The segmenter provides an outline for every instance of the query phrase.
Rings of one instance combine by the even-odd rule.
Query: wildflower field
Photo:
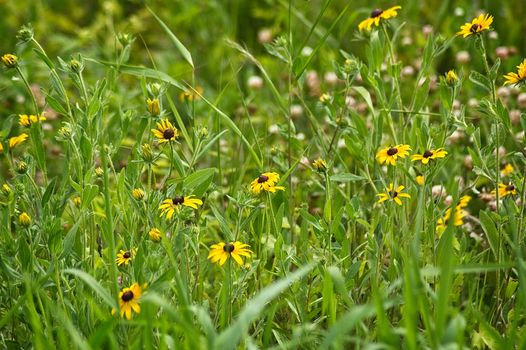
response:
[[[526,139],[526,24],[519,15],[526,11],[525,1],[384,1],[348,0],[127,1],[105,0],[81,2],[0,0],[0,67],[0,349],[526,349],[526,264],[525,255]]]

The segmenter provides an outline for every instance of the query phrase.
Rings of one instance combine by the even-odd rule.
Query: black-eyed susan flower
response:
[[[4,54],[1,58],[2,61],[6,68],[13,68],[17,66],[18,62],[18,57],[12,54]]]
[[[208,257],[212,263],[217,263],[221,266],[225,263],[228,258],[231,257],[240,265],[244,265],[243,264],[242,256],[249,258],[253,252],[249,250],[249,245],[238,241],[235,242],[227,243],[222,242],[212,245]]]
[[[507,74],[503,77],[507,80],[505,80],[504,85],[510,84],[517,85],[518,85],[524,82],[526,78],[526,59],[524,59],[522,63],[517,66],[517,73],[511,72]]]
[[[448,208],[445,213],[443,218],[439,218],[437,222],[436,229],[440,236],[446,228],[450,222],[452,210],[451,208]],[[463,225],[463,219],[468,213],[459,206],[457,206],[454,211],[452,223],[457,227]]]
[[[136,249],[132,249],[130,250],[125,251],[121,249],[117,255],[117,257],[116,262],[118,266],[124,265],[128,265],[129,262],[134,258],[136,251]]]
[[[390,183],[388,187],[386,188],[386,192],[377,194],[379,198],[378,203],[381,203],[385,201],[390,200],[394,201],[397,205],[402,205],[402,202],[400,198],[411,198],[409,194],[401,192],[404,190],[405,186],[401,185],[394,189],[394,187],[393,183]]]
[[[375,9],[371,12],[370,17],[366,19],[359,23],[358,27],[360,31],[365,30],[371,30],[372,25],[379,26],[381,20],[384,19],[386,20],[397,16],[397,11],[401,9],[401,6],[395,6],[385,10]]]
[[[28,227],[31,223],[31,218],[26,212],[22,212],[19,216],[19,221],[20,225],[25,226],[23,227]]]
[[[498,191],[500,199],[501,198],[503,198],[509,195],[516,195],[517,191],[515,186],[511,183],[507,184],[500,183],[498,186]],[[491,194],[496,195],[496,191],[494,189],[491,193]]]
[[[157,116],[160,115],[160,103],[158,98],[150,99],[149,97],[146,102],[147,102],[147,109],[149,113],[153,116]]]
[[[435,150],[426,150],[421,154],[415,154],[411,156],[411,160],[414,161],[421,161],[423,165],[424,164],[428,164],[431,159],[444,158],[447,154],[447,150],[446,152],[443,148],[439,148]]]
[[[28,139],[28,134],[24,133],[21,134],[10,138],[9,141],[9,148],[11,149],[22,143]]]
[[[379,163],[382,164],[387,163],[385,164],[396,165],[397,157],[404,158],[408,155],[411,149],[409,145],[400,144],[393,147],[388,147],[380,150],[376,155],[376,157]]]
[[[512,164],[508,163],[501,169],[501,175],[502,177],[506,177],[510,175],[514,170],[514,168]]]
[[[157,228],[152,228],[148,233],[150,240],[152,240],[154,242],[160,242],[162,236],[161,235],[161,231]]]
[[[165,214],[167,220],[171,219],[175,211],[179,212],[182,206],[190,207],[196,209],[203,204],[202,200],[195,198],[191,198],[195,196],[192,195],[188,196],[177,196],[173,198],[169,198],[164,200],[159,207],[160,212],[161,210],[160,218]]]
[[[454,70],[449,70],[446,74],[445,79],[447,84],[450,85],[454,85],[457,83],[459,79],[457,75]]]
[[[123,288],[119,294],[119,301],[120,313],[121,317],[126,317],[127,320],[130,320],[132,316],[132,309],[135,313],[139,314],[141,310],[140,307],[139,302],[142,292],[141,288],[138,283],[134,283],[129,287]],[[111,312],[114,313],[114,310]]]
[[[145,191],[140,188],[136,188],[132,190],[132,195],[135,200],[139,201],[143,200],[145,196]]]
[[[19,125],[26,127],[30,127],[33,124],[35,124],[41,121],[45,121],[47,119],[43,116],[31,115],[20,114],[22,115],[19,115]]]
[[[322,172],[322,173],[326,172],[327,168],[327,164],[326,163],[322,158],[317,158],[319,159],[314,160],[312,164],[312,165],[318,172]]]
[[[159,143],[163,143],[171,141],[175,141],[179,135],[177,130],[166,118],[156,124],[157,128],[151,130],[154,135],[158,140]]]
[[[280,178],[279,174],[272,172],[264,172],[257,178],[252,181],[250,185],[250,189],[251,193],[255,194],[259,194],[263,191],[274,193],[278,190],[282,190],[286,189],[282,186],[276,186],[276,183],[278,183]]]
[[[473,19],[471,23],[468,22],[461,26],[461,30],[456,34],[459,36],[463,36],[464,38],[468,36],[480,33],[485,30],[488,30],[493,21],[493,17],[488,14],[480,14],[477,18]]]

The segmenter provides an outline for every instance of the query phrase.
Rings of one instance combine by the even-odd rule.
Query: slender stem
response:
[[[33,103],[34,111],[35,115],[39,116],[39,110],[38,105],[36,101],[35,97],[27,80],[23,73],[18,65],[16,65],[16,69],[26,88],[28,92],[28,93],[31,97]]]

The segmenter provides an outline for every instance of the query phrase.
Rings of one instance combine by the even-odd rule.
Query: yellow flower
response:
[[[8,196],[12,191],[10,186],[6,183],[5,182],[2,186],[2,193],[6,196]]]
[[[443,233],[447,226],[450,221],[451,215],[451,208],[448,208],[445,213],[443,218],[439,218],[437,222],[436,229],[437,233],[438,231],[439,237]],[[466,210],[462,210],[460,206],[457,206],[455,209],[453,222],[454,226],[461,226],[463,223],[463,219],[467,214]]]
[[[264,172],[257,178],[252,181],[250,185],[250,189],[251,193],[256,194],[260,194],[262,190],[269,192],[274,193],[278,190],[282,190],[286,189],[282,186],[275,186],[279,181],[280,175],[274,172]]]
[[[97,167],[95,170],[95,174],[99,177],[102,177],[104,175],[104,171],[101,167]]]
[[[313,167],[319,172],[326,172],[327,168],[327,164],[326,163],[322,158],[319,158],[312,162]]]
[[[120,250],[117,256],[116,262],[118,266],[124,265],[128,265],[128,263],[132,260],[135,255],[136,251],[136,249],[133,249],[128,251]]]
[[[152,228],[148,233],[150,239],[154,242],[158,242],[162,239],[161,232],[160,230],[156,228]]]
[[[31,224],[31,218],[26,212],[22,212],[19,216],[19,222],[22,226],[27,227]]]
[[[485,30],[488,30],[493,21],[493,17],[488,14],[480,14],[477,18],[473,19],[471,23],[465,23],[462,27],[461,25],[461,30],[457,34],[458,36],[462,35],[464,38],[470,35],[477,34]]]
[[[141,310],[139,303],[138,303],[142,293],[141,288],[138,283],[134,283],[133,285],[128,288],[123,288],[119,294],[119,301],[120,313],[121,317],[125,316],[127,320],[130,320],[132,315],[132,309],[135,313],[139,314]],[[111,312],[114,313],[114,310]]]
[[[397,11],[401,9],[401,6],[395,6],[386,10],[376,9],[372,10],[370,17],[366,19],[359,23],[358,27],[360,31],[365,29],[369,31],[372,25],[379,26],[381,19],[388,19],[397,16]]]
[[[24,133],[23,133],[18,136],[12,137],[9,140],[9,145],[10,149],[11,149],[24,142],[28,138],[28,134]]]
[[[180,101],[186,101],[190,102],[194,100],[198,100],[202,97],[199,96],[203,94],[203,89],[200,85],[195,88],[195,92],[192,90],[183,91],[179,96]]]
[[[137,188],[132,190],[132,194],[133,198],[139,201],[143,199],[145,195],[145,193],[142,189],[138,188]]]
[[[501,170],[501,175],[502,177],[506,177],[510,175],[514,170],[512,164],[507,163]]]
[[[248,248],[250,248],[248,244],[245,244],[237,241],[235,242],[227,243],[221,242],[217,244],[212,245],[208,257],[212,263],[217,263],[221,266],[225,263],[228,258],[231,257],[240,265],[244,265],[241,256],[250,257],[252,253]]]
[[[502,198],[503,198],[509,195],[516,195],[516,188],[512,183],[506,184],[501,183],[498,185],[499,197]],[[491,193],[491,194],[496,195],[496,191],[494,189]]]
[[[157,138],[159,143],[162,143],[171,141],[175,141],[178,136],[178,130],[166,119],[162,120],[156,124],[157,128],[155,129],[151,129],[152,132],[156,138]]]
[[[435,150],[427,150],[422,154],[416,154],[411,156],[411,160],[414,161],[421,161],[423,165],[424,164],[428,164],[429,160],[431,159],[444,158],[447,154],[447,153],[443,148],[439,148]]]
[[[47,119],[43,116],[29,115],[21,114],[23,115],[19,115],[19,125],[26,127],[30,127],[33,124],[35,124],[41,121],[45,121]]]
[[[418,185],[423,186],[425,183],[425,179],[423,175],[419,175],[416,177],[416,181]]]
[[[458,203],[457,206],[459,208],[464,208],[468,205],[472,198],[472,197],[468,195],[465,195],[460,198]]]
[[[511,84],[518,85],[525,81],[526,75],[526,59],[524,59],[522,63],[517,66],[517,73],[511,72],[505,75],[504,77],[506,80],[503,85]]]
[[[156,98],[152,99],[148,98],[147,101],[147,107],[148,111],[152,116],[156,116],[160,114],[160,103],[158,99]]]
[[[2,61],[4,65],[8,68],[15,68],[18,63],[18,57],[12,54],[4,54],[1,58]]]
[[[74,204],[76,207],[80,207],[81,203],[81,197],[79,196],[77,196],[72,199]]]
[[[192,207],[190,208],[196,209],[203,204],[202,200],[195,198],[191,198],[195,196],[192,195],[188,196],[178,196],[171,198],[165,199],[159,207],[160,212],[161,210],[160,218],[165,214],[167,220],[171,219],[175,211],[179,212],[182,206]]]
[[[458,81],[458,77],[455,72],[454,70],[449,70],[446,74],[446,81],[449,85],[453,85]]]
[[[401,185],[396,188],[396,190],[394,190],[394,188],[393,183],[390,183],[386,190],[385,194],[384,192],[376,195],[381,198],[379,198],[378,203],[381,203],[389,199],[393,200],[396,204],[401,205],[402,205],[402,200],[401,202],[400,198],[411,198],[409,194],[401,192],[404,190],[405,186]]]
[[[404,158],[408,155],[411,149],[409,145],[400,144],[393,147],[389,147],[382,149],[376,154],[376,158],[377,158],[380,164],[385,164],[384,163],[392,165],[396,165],[396,161],[398,157]]]

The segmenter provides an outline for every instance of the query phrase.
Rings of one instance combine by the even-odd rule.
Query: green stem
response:
[[[28,92],[28,93],[31,97],[33,103],[34,111],[35,115],[39,116],[39,110],[38,105],[36,101],[35,97],[27,80],[23,73],[18,65],[16,65],[16,69],[26,88]]]

